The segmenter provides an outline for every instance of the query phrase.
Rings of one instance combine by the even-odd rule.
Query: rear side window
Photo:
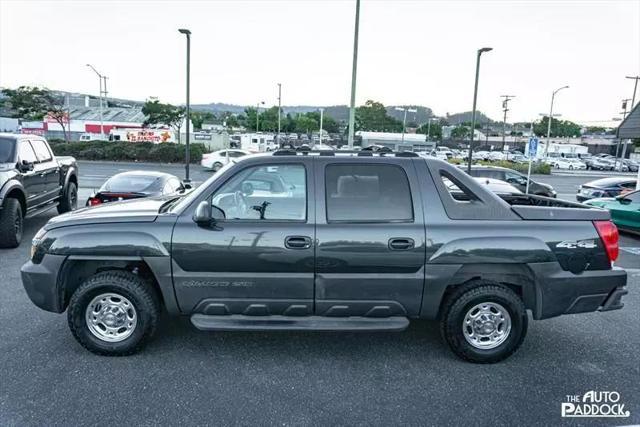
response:
[[[402,168],[394,165],[371,164],[367,165],[359,164],[335,164],[326,166],[325,175],[325,183],[327,215],[327,221],[374,222],[408,222],[413,220],[413,209],[410,188],[406,174]]]
[[[50,161],[53,158],[45,142],[41,140],[31,140],[31,144],[34,150],[39,161],[42,162]]]

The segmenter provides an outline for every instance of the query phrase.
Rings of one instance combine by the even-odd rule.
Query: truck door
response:
[[[45,179],[45,188],[44,201],[49,201],[59,196],[61,191],[60,174],[60,168],[47,143],[43,139],[31,139],[31,144],[35,152],[38,159],[38,169],[41,175],[44,175]]]
[[[411,158],[373,157],[367,160],[320,156],[316,161],[317,204],[316,209],[316,264],[315,311],[318,316],[367,316],[418,315],[425,277],[425,230],[418,182]]]
[[[191,219],[195,206],[191,206],[177,219],[172,238],[173,275],[175,291],[181,310],[186,313],[264,315],[309,315],[313,313],[314,267],[314,214],[313,159],[300,157],[283,158],[274,157],[267,162],[243,162],[243,167],[233,168],[219,178],[225,182],[214,184],[202,194],[196,205],[204,200],[223,210],[226,217],[210,226],[200,226]]]
[[[25,161],[33,164],[33,170],[21,172],[23,185],[27,196],[27,208],[29,209],[42,203],[45,201],[46,187],[46,176],[42,173],[35,153],[29,141],[24,139],[18,141],[18,162],[21,163]]]

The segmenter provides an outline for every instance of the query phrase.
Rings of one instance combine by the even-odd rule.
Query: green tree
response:
[[[403,125],[401,121],[387,115],[386,110],[383,104],[369,99],[364,106],[356,107],[355,128],[357,130],[366,131],[389,132],[401,132]]]
[[[21,86],[16,89],[3,89],[2,92],[5,97],[3,103],[12,113],[12,117],[30,120],[42,120],[46,116],[50,117],[58,123],[62,128],[65,140],[69,141],[66,125],[69,119],[68,114],[64,106],[64,97],[56,95],[48,89],[35,87]]]
[[[416,133],[421,134],[425,134],[425,135],[429,132],[431,139],[440,140],[442,139],[442,126],[439,122],[432,121],[429,130],[428,126],[429,126],[427,122],[416,129]]]
[[[319,129],[319,123],[317,122],[306,114],[299,114],[295,120],[295,126],[294,131],[300,133],[304,133],[308,134],[314,131]]]
[[[192,111],[191,114],[191,120],[193,124],[194,130],[198,130],[202,129],[203,122],[211,122],[216,120],[216,116],[212,112]]]
[[[560,120],[553,118],[551,121],[551,137],[575,137],[580,135],[581,127],[577,124],[570,121]],[[543,117],[539,122],[534,123],[534,133],[539,136],[546,136],[548,127],[549,119],[548,115]]]
[[[465,139],[469,137],[470,137],[471,133],[470,128],[466,126],[456,126],[451,132],[451,137],[455,139]]]
[[[184,107],[161,103],[157,100],[152,101],[148,100],[144,105],[141,112],[146,116],[143,126],[155,125],[159,124],[168,126],[173,128],[177,131],[178,137],[178,141],[180,141],[180,132],[186,113],[185,108]]]

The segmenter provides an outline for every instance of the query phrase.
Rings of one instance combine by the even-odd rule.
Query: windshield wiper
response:
[[[174,205],[176,201],[180,199],[183,196],[177,196],[175,197],[170,199],[161,205],[159,209],[159,213],[163,213],[167,211],[170,207]]]

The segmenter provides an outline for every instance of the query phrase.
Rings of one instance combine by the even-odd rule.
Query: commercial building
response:
[[[400,133],[376,132],[357,131],[355,135],[361,139],[361,143],[363,148],[373,145],[377,145],[387,147],[395,151],[430,151],[436,148],[436,141],[426,141],[426,135],[422,134],[413,134],[405,133],[404,136]]]

